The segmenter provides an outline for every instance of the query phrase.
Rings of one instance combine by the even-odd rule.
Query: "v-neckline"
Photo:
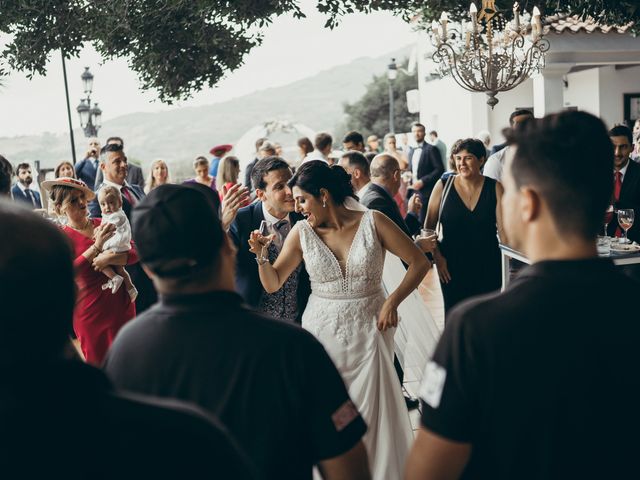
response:
[[[480,199],[483,193],[485,184],[486,182],[486,177],[483,176],[483,180],[482,184],[480,188],[480,192],[474,206],[473,205],[473,209],[470,209],[464,201],[460,193],[456,187],[455,181],[454,177],[454,182],[452,186],[461,203],[469,213],[473,213],[475,212],[480,201]]]
[[[336,255],[322,239],[312,227],[306,222],[313,234],[317,239],[324,247],[329,254],[340,275],[342,281],[343,287],[347,281],[347,280],[352,249],[361,230],[364,222],[364,218],[369,211],[365,211],[359,221],[359,224],[350,245],[345,262],[345,268],[344,273],[339,261]]]

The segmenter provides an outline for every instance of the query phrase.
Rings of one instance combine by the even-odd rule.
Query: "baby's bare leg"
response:
[[[110,265],[102,270],[102,273],[108,277],[110,279],[112,279],[119,274],[113,269]]]
[[[126,287],[127,291],[134,287],[130,276],[126,269],[122,266],[114,266],[115,270],[117,274],[123,277],[125,287]]]

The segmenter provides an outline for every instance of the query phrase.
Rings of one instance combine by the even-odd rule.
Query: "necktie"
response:
[[[36,204],[34,196],[31,190],[27,188],[24,192],[31,202],[34,207],[36,207]]]
[[[290,223],[288,220],[284,219],[279,221],[274,225],[274,226],[276,230],[277,230],[283,241],[284,241],[290,230]]]
[[[622,185],[622,174],[619,170],[614,173],[614,193],[613,191],[614,198],[614,202],[617,203],[620,198],[621,189]],[[622,230],[619,225],[615,231],[615,237],[622,237]]]
[[[131,193],[128,187],[124,186],[121,189],[121,191],[125,197],[132,207],[135,206],[135,199],[133,195]]]
[[[614,173],[614,201],[617,202],[619,201],[621,191],[622,183],[622,174],[619,170]]]

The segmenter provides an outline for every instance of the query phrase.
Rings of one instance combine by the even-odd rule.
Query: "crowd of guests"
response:
[[[11,446],[0,454],[2,468],[20,468],[23,474],[69,470],[63,450],[73,447],[79,476],[89,468],[103,476],[210,476],[216,478],[310,478],[313,466],[323,478],[596,478],[629,475],[633,470],[634,430],[639,426],[636,340],[640,332],[630,299],[640,285],[597,255],[595,244],[607,207],[640,209],[640,165],[634,162],[640,126],[605,128],[601,120],[586,113],[567,112],[536,119],[524,109],[512,113],[505,143],[492,146],[484,133],[454,142],[450,149],[421,123],[412,125],[412,144],[392,133],[381,139],[348,131],[338,151],[329,133],[298,140],[301,161],[296,173],[278,153],[280,146],[263,137],[256,142],[256,158],[245,167],[244,185],[240,183],[240,159],[229,154],[232,145],[219,145],[193,163],[195,178],[173,185],[166,161],[155,159],[146,178],[128,163],[122,138],[113,136],[102,145],[92,138],[86,157],[75,165],[65,161],[56,166],[55,178],[40,185],[56,224],[27,211],[44,207],[28,163],[13,166],[0,155],[0,193],[15,201],[0,200],[0,295],[6,308],[0,320],[3,432]],[[447,327],[424,373],[420,396],[422,424],[414,443],[406,415],[418,400],[402,396],[403,369],[385,333],[397,325],[397,305],[418,283],[433,263],[441,280]],[[398,289],[387,300],[368,297],[369,281],[379,282],[377,245],[401,257],[408,272]],[[365,299],[352,319],[373,308],[371,338],[385,338],[375,349],[351,331],[348,318],[335,322],[341,302]],[[501,294],[500,241],[523,253],[532,261]],[[64,423],[79,413],[99,439],[96,444],[81,443]],[[640,242],[640,226],[629,228],[628,239]],[[37,394],[44,389],[56,393],[43,405]],[[370,351],[382,355],[361,372]],[[33,278],[40,278],[48,286],[33,292]],[[49,462],[24,461],[35,451]],[[335,330],[312,324],[325,317]],[[621,236],[613,223],[608,234]],[[592,392],[601,383],[607,394]]]

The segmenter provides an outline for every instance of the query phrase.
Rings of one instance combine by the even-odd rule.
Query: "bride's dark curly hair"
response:
[[[337,165],[330,166],[326,163],[320,160],[314,160],[303,163],[289,181],[287,185],[291,188],[296,186],[315,197],[320,197],[320,189],[326,189],[330,194],[334,202],[339,205],[343,204],[347,197],[352,197],[356,199],[351,181],[351,176],[341,167]]]

